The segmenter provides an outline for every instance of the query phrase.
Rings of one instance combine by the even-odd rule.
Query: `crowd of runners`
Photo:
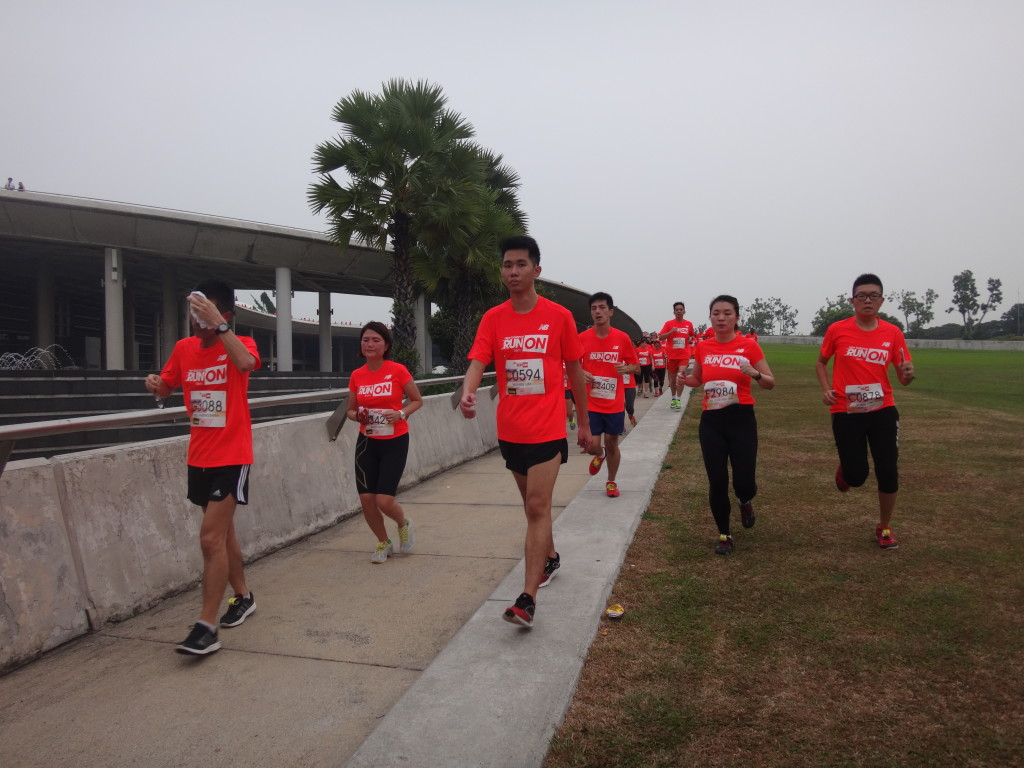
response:
[[[699,441],[708,480],[708,502],[718,536],[714,552],[728,556],[734,549],[730,520],[734,494],[744,529],[754,527],[758,438],[752,390],[771,390],[777,384],[755,334],[743,333],[738,299],[723,294],[710,301],[707,329],[698,335],[680,300],[661,329],[634,339],[610,324],[616,309],[611,295],[600,291],[589,298],[592,326],[580,333],[569,310],[537,294],[535,283],[541,272],[539,247],[533,238],[518,235],[501,243],[501,276],[510,298],[485,313],[476,332],[458,406],[463,418],[476,418],[477,392],[487,367],[494,366],[498,380],[497,433],[500,451],[521,495],[527,526],[524,546],[525,572],[522,594],[501,614],[506,621],[529,628],[534,623],[538,590],[550,584],[562,566],[552,532],[552,496],[560,466],[568,461],[570,431],[589,460],[590,475],[606,470],[605,495],[617,498],[622,436],[635,424],[635,399],[663,396],[668,379],[669,409],[681,409],[686,387],[702,392]],[[162,371],[145,378],[146,389],[162,399],[181,386],[191,425],[187,462],[187,498],[204,511],[199,535],[204,563],[201,615],[176,651],[204,656],[220,648],[218,627],[236,627],[256,610],[255,597],[247,585],[233,517],[238,505],[248,504],[248,476],[253,457],[247,378],[262,362],[253,339],[233,333],[234,293],[220,281],[204,281],[187,298],[194,335],[178,342]],[[866,482],[871,454],[878,486],[879,519],[875,537],[883,550],[898,547],[890,525],[898,489],[898,416],[887,371],[891,363],[903,386],[914,380],[914,366],[901,330],[877,316],[884,299],[881,279],[869,273],[855,279],[851,300],[854,316],[831,325],[825,336],[816,367],[823,403],[829,407],[839,462],[833,480],[841,493]],[[345,416],[360,425],[353,462],[363,516],[376,542],[370,562],[384,564],[396,549],[386,524],[395,524],[401,554],[413,551],[413,524],[395,498],[408,455],[410,418],[423,404],[409,370],[391,359],[392,337],[386,325],[371,321],[360,331],[360,353],[366,362],[351,375]],[[228,584],[234,593],[218,622],[217,614]]]

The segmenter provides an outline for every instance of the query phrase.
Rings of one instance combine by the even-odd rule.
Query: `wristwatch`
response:
[[[215,330],[218,335],[228,332],[230,330],[230,326],[226,322],[222,322],[217,326]]]

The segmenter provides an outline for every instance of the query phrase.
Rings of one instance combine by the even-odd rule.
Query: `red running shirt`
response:
[[[595,377],[595,381],[588,386],[587,410],[602,413],[617,413],[625,411],[625,401],[623,375],[614,370],[617,364],[637,364],[637,357],[631,340],[627,334],[615,328],[609,328],[608,336],[602,339],[597,336],[595,329],[591,328],[578,335],[584,351],[581,362],[584,369]]]
[[[651,349],[646,343],[636,347],[636,351],[638,362],[641,366],[646,366],[651,365]]]
[[[698,342],[696,349],[696,359],[701,367],[701,375],[704,392],[703,397],[703,410],[717,410],[731,405],[740,404],[754,405],[755,401],[751,393],[751,378],[740,370],[744,357],[752,366],[765,357],[758,344],[747,337],[737,334],[730,342],[720,343],[714,337]]]
[[[409,432],[408,422],[404,419],[391,423],[386,422],[382,411],[389,410],[401,411],[404,400],[404,387],[413,378],[405,366],[392,360],[384,360],[378,371],[371,371],[366,364],[352,373],[348,387],[354,396],[356,406],[368,408],[370,412],[370,424],[360,424],[360,432],[369,437],[381,439],[396,438]]]
[[[251,419],[248,401],[248,373],[242,373],[232,364],[221,341],[204,349],[198,337],[192,336],[178,341],[159,376],[172,389],[181,386],[191,425],[187,465],[204,468],[237,465],[253,464],[253,452]],[[237,336],[255,360],[254,370],[260,367],[260,359],[254,339],[246,336]]]
[[[665,323],[660,332],[659,336],[672,330],[672,334],[662,342],[667,352],[667,357],[671,360],[688,360],[691,355],[690,340],[694,334],[694,325],[688,320],[678,321],[673,318]]]
[[[651,354],[653,366],[655,369],[666,368],[667,362],[665,348],[660,346],[651,348]]]
[[[527,313],[517,313],[509,300],[487,311],[480,322],[468,360],[478,360],[486,366],[494,362],[497,374],[500,398],[496,414],[498,438],[508,442],[533,444],[566,438],[564,386],[559,386],[564,362],[580,360],[583,352],[572,314],[562,306],[538,296],[537,304]]]
[[[831,383],[838,399],[830,408],[831,413],[863,413],[895,405],[888,373],[888,365],[912,359],[903,334],[898,327],[879,318],[877,327],[872,331],[865,331],[857,326],[855,318],[851,317],[834,323],[827,329],[821,349],[821,357],[834,359]]]

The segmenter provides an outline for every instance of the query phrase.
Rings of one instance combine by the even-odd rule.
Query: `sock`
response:
[[[205,628],[214,633],[218,632],[217,631],[217,627],[204,621],[200,620],[195,623]]]

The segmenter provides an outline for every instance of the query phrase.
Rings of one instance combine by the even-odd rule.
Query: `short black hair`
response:
[[[509,251],[514,250],[526,250],[531,260],[535,266],[539,266],[541,254],[537,241],[532,237],[525,235],[519,235],[506,238],[502,240],[499,246],[502,257]]]
[[[856,293],[859,286],[866,284],[878,285],[880,290],[884,293],[884,290],[881,279],[876,275],[872,273],[865,273],[857,277],[853,284],[852,294],[851,295]]]
[[[202,293],[211,301],[215,304],[222,313],[230,312],[233,316],[235,309],[235,298],[233,289],[226,283],[222,281],[213,279],[208,279],[202,281],[195,286],[194,290]]]
[[[605,292],[597,292],[590,296],[588,300],[588,308],[592,307],[595,302],[604,301],[607,305],[609,309],[614,309],[615,306],[611,295]]]
[[[673,304],[673,311],[676,306],[682,306],[685,312],[685,303],[681,301],[678,301]]]

